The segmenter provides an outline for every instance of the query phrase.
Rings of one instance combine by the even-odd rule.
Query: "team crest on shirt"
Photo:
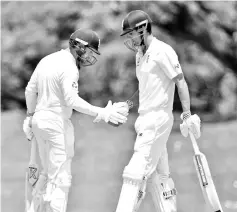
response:
[[[180,68],[180,64],[179,63],[175,65],[175,68],[178,69]]]
[[[78,90],[78,86],[77,82],[73,82],[72,84],[72,88],[76,90]]]

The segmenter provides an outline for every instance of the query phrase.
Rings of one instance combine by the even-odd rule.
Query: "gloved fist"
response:
[[[31,124],[32,120],[32,116],[30,117],[28,117],[24,120],[23,125],[23,130],[25,134],[27,139],[30,141],[32,140],[33,136],[33,134],[31,126],[32,126]]]
[[[127,117],[129,113],[129,107],[127,103],[128,102],[117,102],[119,103],[115,103],[114,102],[113,107],[116,111],[122,115]],[[115,124],[111,122],[109,122],[109,124],[115,127],[117,127],[121,125],[122,123]]]
[[[100,108],[98,112],[98,114],[96,118],[93,122],[98,122],[102,120],[103,120],[107,123],[110,122],[114,124],[125,123],[127,121],[127,117],[125,117],[129,114],[125,112],[127,111],[123,109],[123,110],[120,109],[119,111],[124,113],[124,115],[120,113],[117,111],[118,109],[117,107],[113,107],[112,103],[110,100],[105,108]]]
[[[201,135],[200,127],[201,121],[199,117],[195,114],[193,115],[192,116],[190,112],[189,115],[187,115],[184,113],[181,114],[181,118],[183,121],[182,125],[181,123],[180,126],[181,134],[185,137],[187,137],[189,133],[189,129],[192,132],[196,139],[198,139]]]
[[[127,103],[125,102],[117,102],[119,103],[114,103],[113,106],[114,109],[119,113],[125,116],[128,116],[129,112],[129,108]]]

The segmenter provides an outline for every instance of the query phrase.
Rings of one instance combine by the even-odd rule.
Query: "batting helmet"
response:
[[[100,40],[96,32],[93,31],[89,29],[78,29],[73,33],[71,34],[69,42],[72,48],[73,47],[77,47],[77,43],[85,45],[84,46],[89,48],[94,52],[99,55],[100,55],[99,48],[100,44]]]
[[[124,19],[122,23],[122,33],[119,35],[122,36],[136,29],[140,26],[147,22],[148,23],[152,23],[152,21],[148,14],[143,11],[139,10],[134,10],[127,14],[127,15]]]

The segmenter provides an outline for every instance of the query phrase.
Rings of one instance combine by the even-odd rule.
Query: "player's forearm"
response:
[[[32,114],[36,111],[35,110],[37,102],[37,93],[31,92],[30,92],[26,90],[25,93],[26,104],[27,108],[27,112],[31,114]]]
[[[188,87],[186,82],[183,77],[183,79],[179,80],[176,84],[178,89],[178,92],[182,107],[184,113],[185,112],[190,111],[190,99]]]
[[[97,115],[102,108],[94,106],[89,103],[80,97],[79,96],[75,96],[70,99],[69,100],[68,102],[71,107],[72,105],[72,108],[79,112],[92,116],[97,116]]]

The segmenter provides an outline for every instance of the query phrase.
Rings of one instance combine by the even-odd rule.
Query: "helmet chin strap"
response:
[[[140,34],[134,37],[130,38],[128,38],[128,39],[124,41],[124,43],[128,49],[132,50],[133,51],[138,52],[138,51],[143,53],[143,55],[146,48],[145,40],[144,36],[145,32],[144,31],[140,32],[142,31],[138,32]],[[140,37],[140,42],[138,43],[136,43],[134,39]]]
[[[82,67],[83,65],[84,60],[87,60],[82,57],[84,53],[85,54],[86,53],[80,50],[77,50],[76,53],[77,53],[76,64],[76,65],[79,71],[81,69],[81,65]]]
[[[81,56],[78,55],[76,60],[76,64],[79,70],[83,65],[83,67],[88,66],[90,66],[96,63],[97,60],[96,59],[94,56],[84,58],[83,55]]]
[[[79,71],[81,67],[81,64],[80,66],[81,60],[79,56],[76,58],[76,65],[78,69]]]
[[[144,53],[144,48],[146,48],[144,37],[144,32],[140,32],[141,40],[140,44],[138,46],[140,47],[142,52]]]

